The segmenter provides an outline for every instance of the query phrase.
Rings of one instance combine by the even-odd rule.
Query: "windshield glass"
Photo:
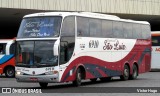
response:
[[[26,18],[22,20],[18,34],[17,38],[38,38],[51,37],[55,37],[59,36],[60,29],[62,18],[60,16],[56,16],[54,17],[38,17]]]
[[[53,55],[53,48],[55,41],[20,41],[22,42],[18,42],[17,45],[18,52],[17,59],[17,65],[21,66],[25,65],[23,66],[32,66],[36,67],[43,66],[54,66],[58,65],[58,57]]]

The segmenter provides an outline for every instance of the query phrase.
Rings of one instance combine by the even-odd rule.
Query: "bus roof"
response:
[[[41,13],[37,13],[26,15],[25,14],[24,18],[30,17],[45,16],[60,16],[64,17],[73,15],[74,16],[78,16],[87,17],[94,18],[105,19],[118,21],[129,22],[135,23],[146,24],[150,24],[148,22],[144,21],[136,21],[128,19],[122,19],[117,16],[113,15],[103,14],[98,13],[84,12],[45,12]]]
[[[160,36],[160,31],[152,31],[151,34],[153,36]]]

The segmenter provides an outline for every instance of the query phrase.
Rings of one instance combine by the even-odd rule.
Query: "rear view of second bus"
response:
[[[152,35],[152,52],[151,65],[151,69],[152,71],[156,71],[160,70],[160,61],[159,63],[160,55],[160,31],[156,31],[151,33]]]

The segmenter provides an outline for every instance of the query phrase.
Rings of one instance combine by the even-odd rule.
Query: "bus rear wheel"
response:
[[[82,75],[80,68],[78,68],[76,72],[76,78],[73,82],[73,85],[78,87],[79,86],[81,85]]]
[[[41,82],[39,84],[42,88],[46,88],[48,84],[49,83],[45,83]]]
[[[124,81],[129,79],[130,70],[129,69],[128,65],[126,65],[124,66],[123,75],[120,76],[120,79]]]
[[[129,79],[132,80],[136,79],[138,75],[138,69],[136,65],[133,65],[132,72],[132,76],[131,74]]]
[[[13,67],[7,67],[5,70],[5,76],[11,78],[15,76],[15,68]]]

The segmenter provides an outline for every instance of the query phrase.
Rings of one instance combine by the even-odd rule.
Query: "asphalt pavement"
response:
[[[37,89],[42,91],[42,93],[27,94],[19,93],[3,94],[1,92],[0,96],[3,95],[21,96],[22,94],[26,96],[30,95],[39,96],[51,96],[49,95],[56,96],[107,96],[105,95],[112,96],[133,96],[137,95],[144,96],[142,95],[147,96],[151,95],[158,96],[160,95],[160,72],[147,72],[149,73],[140,74],[136,80],[133,80],[121,81],[119,77],[114,77],[113,80],[105,82],[101,82],[100,80],[97,80],[97,82],[90,82],[90,80],[84,80],[81,87],[74,87],[70,82],[68,83],[50,83],[48,87],[45,89],[41,89],[38,83],[20,83],[16,82],[15,78],[6,78],[5,76],[1,75],[0,78],[0,87],[3,88],[12,88],[29,90],[32,89]]]

